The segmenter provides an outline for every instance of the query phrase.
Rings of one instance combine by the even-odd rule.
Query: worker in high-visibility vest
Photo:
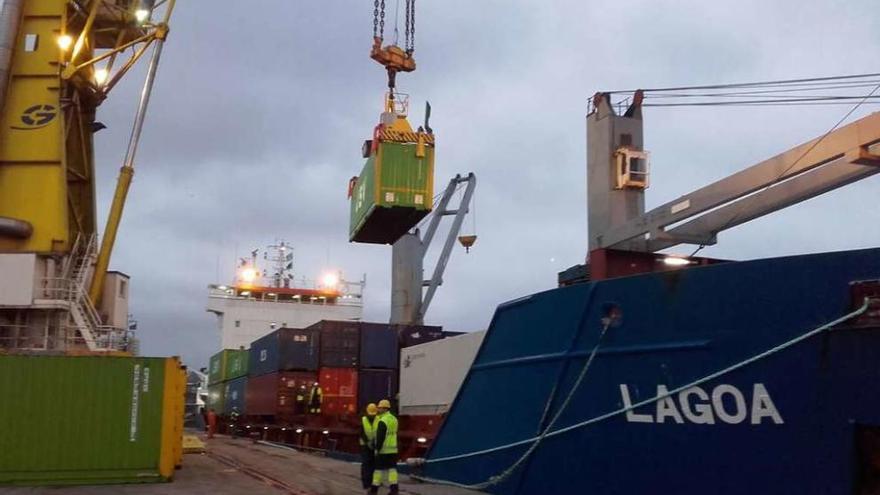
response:
[[[312,387],[309,393],[308,408],[308,412],[311,414],[320,414],[323,397],[323,393],[321,388],[318,382],[315,382]]]
[[[305,384],[300,384],[295,397],[295,402],[294,413],[298,415],[305,414],[306,410],[306,400],[308,393],[308,391]]]
[[[389,495],[395,495],[399,494],[398,479],[398,473],[396,469],[398,454],[398,445],[397,441],[398,425],[397,418],[390,412],[391,406],[389,400],[383,399],[378,404],[377,408],[379,413],[376,420],[376,436],[374,452],[376,456],[374,473],[370,493],[376,495],[383,482],[383,478],[387,476],[388,483],[390,488]]]
[[[361,433],[359,439],[359,443],[361,447],[361,477],[363,489],[368,490],[371,488],[374,468],[375,457],[374,453],[375,443],[375,436],[376,418],[378,411],[376,404],[371,403],[366,406],[365,414],[361,419]]]

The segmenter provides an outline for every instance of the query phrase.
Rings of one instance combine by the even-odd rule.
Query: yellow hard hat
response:
[[[385,399],[381,399],[378,404],[378,408],[383,409],[390,409],[391,407],[389,400]]]
[[[372,403],[369,403],[366,407],[366,411],[368,415],[376,415],[378,411],[377,408],[376,404]]]

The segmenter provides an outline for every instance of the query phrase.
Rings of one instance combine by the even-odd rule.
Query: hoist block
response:
[[[416,66],[414,58],[397,45],[390,45],[383,47],[381,45],[381,39],[375,38],[370,54],[371,58],[387,68],[396,72],[410,72],[415,70]]]

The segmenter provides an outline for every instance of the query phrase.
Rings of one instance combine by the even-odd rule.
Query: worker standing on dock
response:
[[[217,431],[217,415],[214,409],[210,408],[208,411],[206,416],[207,420],[207,438],[212,439],[214,435]]]
[[[370,402],[366,407],[366,414],[361,418],[362,424],[362,429],[359,441],[361,448],[361,472],[362,488],[365,490],[371,490],[375,460],[374,450],[375,446],[376,418],[378,411],[376,404]]]
[[[232,431],[231,432],[231,438],[237,438],[239,430],[239,424],[240,414],[238,411],[237,407],[233,406],[232,410],[230,414],[231,426]]]
[[[320,414],[323,396],[322,388],[320,386],[318,382],[314,382],[314,383],[309,393],[308,408],[308,412],[311,414]]]
[[[379,488],[382,484],[386,472],[390,490],[388,495],[395,495],[399,494],[398,481],[398,473],[396,469],[398,450],[397,442],[398,424],[397,418],[390,411],[391,405],[389,400],[383,399],[378,404],[378,410],[379,414],[376,421],[375,442],[375,469],[373,473],[372,486],[370,490],[370,494],[377,494]]]

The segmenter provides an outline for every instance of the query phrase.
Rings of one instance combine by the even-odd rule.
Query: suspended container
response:
[[[364,156],[367,161],[360,175],[349,183],[350,206],[350,242],[392,244],[413,227],[431,211],[433,199],[434,151],[434,136],[430,133],[412,131],[404,116],[385,113],[382,118],[393,120],[387,125],[381,124],[376,128],[373,139],[364,144]]]
[[[186,381],[185,370],[177,358],[135,358],[129,357],[0,355],[0,460],[0,485],[64,485],[156,482],[169,480],[182,459],[182,437]]]

